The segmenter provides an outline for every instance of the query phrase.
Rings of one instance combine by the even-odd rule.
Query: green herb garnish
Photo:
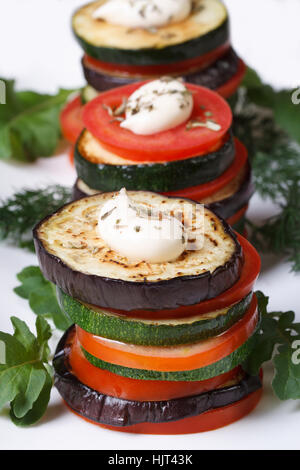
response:
[[[6,104],[0,104],[0,159],[13,159],[22,161],[31,162],[40,157],[47,157],[53,155],[61,135],[59,119],[59,114],[67,99],[74,90],[65,90],[61,89],[56,95],[42,94],[31,91],[15,91],[15,81],[2,79],[5,85],[6,93]]]
[[[5,344],[5,359],[4,364],[0,364],[0,410],[8,403],[10,404],[10,416],[15,425],[26,426],[31,425],[38,421],[44,414],[47,408],[53,383],[53,375],[52,368],[49,364],[50,352],[48,345],[48,341],[51,336],[51,330],[49,325],[43,317],[37,317],[36,322],[36,336],[30,331],[26,323],[15,317],[10,317],[14,328],[14,334],[12,335],[0,331],[0,340]]]
[[[101,220],[104,220],[112,214],[115,209],[116,211],[116,207],[113,207],[113,208],[101,216]]]
[[[42,274],[39,267],[35,266],[30,266],[25,268],[19,273],[17,275],[17,279],[20,281],[21,285],[15,288],[14,291],[17,295],[29,301],[29,306],[36,315],[52,319],[56,327],[61,330],[66,330],[71,324],[70,320],[69,320],[60,308],[56,296],[56,289],[55,285],[45,279]]]
[[[204,122],[195,120],[190,120],[186,125],[186,130],[188,130],[188,131],[192,129],[202,127],[202,128],[206,128],[210,130],[218,132],[219,130],[220,132],[221,127],[220,125],[211,120],[208,120]]]
[[[257,374],[262,364],[273,359],[275,373],[272,385],[274,392],[281,400],[294,399],[300,399],[300,323],[295,323],[295,315],[293,311],[283,312],[268,312],[267,307],[269,299],[261,292],[257,290],[256,295],[258,299],[259,308],[262,318],[260,328],[256,335],[256,343],[252,352],[243,366],[249,373],[253,375]]]
[[[0,203],[0,240],[7,240],[15,245],[23,248],[27,248],[34,252],[32,237],[32,228],[41,220],[48,215],[57,210],[63,205],[69,201],[71,197],[71,189],[56,185],[43,188],[38,188],[33,190],[27,189],[21,190],[9,198]]]

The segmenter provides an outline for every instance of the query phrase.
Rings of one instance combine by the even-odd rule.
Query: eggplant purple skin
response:
[[[255,187],[252,178],[252,174],[250,165],[248,163],[246,174],[241,186],[236,193],[229,197],[214,203],[207,204],[207,207],[215,213],[220,217],[226,219],[230,218],[238,211],[243,207],[249,203],[249,201],[254,193]],[[80,190],[77,184],[78,182],[78,178],[73,186],[72,193],[72,201],[77,200],[87,196],[87,194]]]
[[[81,199],[88,196],[88,195],[78,188],[78,178],[77,178],[74,185],[73,184],[72,193],[72,199],[70,200],[75,201]]]
[[[38,236],[39,227],[52,216],[49,215],[36,225],[33,231],[33,236],[36,252],[41,270],[45,278],[58,286],[68,295],[82,301],[104,308],[111,308],[125,311],[138,310],[151,310],[174,309],[182,306],[193,305],[212,298],[216,297],[234,285],[240,277],[244,259],[242,249],[235,234],[227,223],[221,218],[225,233],[234,240],[235,250],[230,259],[223,265],[218,267],[213,273],[207,272],[197,276],[183,276],[168,280],[155,282],[136,282],[85,274],[74,270],[57,257],[46,250]],[[60,212],[67,204],[55,213]]]
[[[224,55],[215,62],[206,68],[192,73],[181,74],[188,83],[206,87],[214,90],[224,85],[228,81],[237,73],[239,64],[239,58],[233,49],[231,48]],[[134,83],[143,79],[141,78],[133,78],[121,76],[115,76],[100,72],[86,64],[83,56],[82,63],[84,76],[88,84],[100,92],[106,91],[113,88]]]
[[[221,389],[214,390],[193,396],[163,401],[131,401],[105,395],[98,392],[83,384],[70,371],[70,366],[68,362],[68,354],[74,331],[74,325],[65,332],[58,345],[53,361],[55,372],[55,386],[66,403],[78,414],[99,424],[121,427],[147,422],[156,423],[175,421],[198,415],[210,410],[227,406],[244,398],[262,387],[260,376],[250,376],[246,374],[240,383]]]

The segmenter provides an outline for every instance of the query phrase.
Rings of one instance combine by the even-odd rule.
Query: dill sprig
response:
[[[35,189],[34,190],[25,188],[16,193],[11,197],[1,202],[0,209],[0,240],[6,240],[17,246],[34,251],[32,236],[32,229],[39,221],[59,208],[70,200],[71,196],[71,192],[69,188],[57,185],[52,185],[47,187]]]
[[[285,202],[279,205],[280,209],[278,214],[270,218],[262,225],[256,225],[248,220],[247,222],[251,229],[251,234],[252,242],[261,250],[268,250],[278,255],[287,255],[289,263],[291,262],[293,271],[300,271],[300,189],[299,184],[295,181],[288,187]]]
[[[270,102],[276,103],[277,92],[273,90],[268,86],[264,85],[255,78],[255,84],[247,84],[239,90],[237,98],[233,106],[235,120],[234,129],[235,134],[243,141],[248,148],[252,164],[256,188],[262,198],[272,200],[278,207],[278,214],[264,221],[258,225],[251,221],[247,221],[250,228],[252,242],[262,251],[271,251],[276,254],[286,256],[294,271],[300,271],[300,144],[291,137],[287,131],[290,117],[286,110],[287,106],[285,102],[285,111],[287,116],[285,130],[278,123],[275,112]],[[291,92],[285,91],[286,100],[290,99]],[[282,100],[282,92],[278,92],[278,94]],[[294,115],[295,111],[292,107],[291,111]]]

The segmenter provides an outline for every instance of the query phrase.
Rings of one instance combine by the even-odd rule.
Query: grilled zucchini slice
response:
[[[83,303],[65,294],[61,289],[57,289],[57,294],[60,306],[73,323],[77,324],[83,329],[91,334],[104,337],[109,339],[138,345],[149,346],[168,346],[193,343],[219,335],[228,329],[243,317],[251,302],[253,293],[249,294],[239,302],[228,307],[204,314],[180,319],[169,319],[163,320],[157,319],[149,320],[129,317],[111,312],[107,310],[101,309],[95,306]]]
[[[229,28],[227,11],[224,5],[218,0],[195,0],[192,13],[186,20],[179,23],[169,25],[153,30],[147,30],[140,28],[134,29],[109,23],[92,17],[93,12],[107,0],[100,0],[84,6],[75,12],[72,21],[73,32],[83,49],[88,55],[105,62],[133,65],[154,65],[178,62],[201,56],[228,42],[229,38]]]
[[[130,190],[145,190],[163,192],[173,191],[206,183],[218,178],[233,162],[235,155],[235,144],[231,133],[225,137],[223,144],[220,148],[205,155],[181,160],[157,163],[145,162],[141,163],[124,159],[106,150],[96,138],[89,131],[84,130],[77,142],[74,155],[75,165],[78,177],[90,187],[99,191],[117,191],[124,187]]]

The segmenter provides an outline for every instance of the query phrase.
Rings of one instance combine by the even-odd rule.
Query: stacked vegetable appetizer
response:
[[[188,199],[163,196],[152,192],[123,190],[118,193],[103,193],[73,201],[39,223],[34,232],[35,245],[41,268],[45,277],[56,285],[60,305],[75,324],[65,333],[58,346],[54,360],[56,387],[68,406],[83,418],[111,429],[135,433],[178,434],[212,430],[235,421],[249,413],[259,401],[262,391],[261,376],[249,376],[241,367],[254,345],[254,336],[260,320],[253,288],[260,269],[260,259],[254,248],[241,236],[237,237],[227,223],[206,207]]]
[[[114,89],[104,93],[86,105],[83,112],[84,129],[76,143],[74,155],[75,165],[78,177],[74,187],[74,199],[104,191],[117,191],[124,187],[130,190],[150,190],[173,196],[186,197],[206,204],[221,217],[226,219],[237,230],[242,233],[244,229],[245,215],[249,201],[254,191],[247,151],[240,141],[234,138],[232,131],[232,114],[229,106],[225,100],[213,91],[169,77],[163,77],[157,80],[130,85]]]
[[[98,93],[117,87],[167,75],[175,77],[183,76],[187,82],[215,90],[226,98],[235,93],[245,73],[245,65],[230,46],[230,33],[228,13],[221,0],[101,0],[84,6],[75,12],[72,21],[72,29],[84,52],[82,63],[85,78],[88,84],[83,90],[81,97],[76,98],[67,106],[62,115],[62,127],[65,137],[74,143],[74,133],[80,131],[81,106],[94,98]]]

